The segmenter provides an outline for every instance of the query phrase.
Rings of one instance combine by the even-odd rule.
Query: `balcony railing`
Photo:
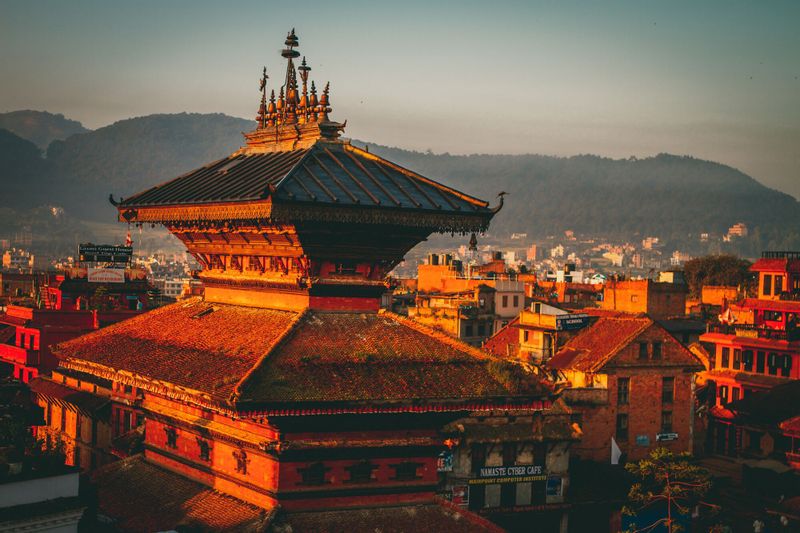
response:
[[[762,251],[761,257],[765,259],[800,259],[800,251]]]
[[[786,452],[786,461],[794,468],[800,468],[800,452]]]
[[[735,335],[739,337],[744,337],[773,340],[793,341],[800,340],[800,330],[796,329],[784,330],[778,330],[750,324],[735,324],[731,325],[725,324],[709,324],[707,327],[707,333],[717,333]]]

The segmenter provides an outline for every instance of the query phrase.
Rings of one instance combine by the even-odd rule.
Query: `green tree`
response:
[[[751,263],[733,255],[726,254],[722,255],[712,255],[700,257],[687,261],[684,266],[684,274],[692,297],[700,297],[703,285],[721,285],[741,287],[746,290],[752,284],[754,277],[749,270]]]
[[[676,516],[689,514],[692,508],[700,504],[715,508],[702,500],[711,488],[711,477],[708,471],[691,463],[691,455],[685,452],[676,454],[665,448],[657,448],[650,453],[649,457],[626,465],[625,469],[638,480],[631,486],[628,496],[630,506],[623,509],[624,514],[634,515],[654,505],[661,505],[665,508],[666,516],[646,525],[633,524],[626,533],[635,533],[657,531],[660,526],[669,533],[675,533],[683,530]]]

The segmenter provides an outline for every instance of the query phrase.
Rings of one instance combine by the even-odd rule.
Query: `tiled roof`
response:
[[[162,307],[58,345],[53,350],[59,358],[80,360],[115,370],[120,370],[179,386],[220,399],[227,399],[241,377],[256,364],[259,359],[271,350],[274,344],[293,323],[297,313],[220,304],[208,304],[197,297]]]
[[[275,202],[295,202],[349,206],[382,207],[402,209],[418,209],[445,213],[450,212],[462,214],[489,213],[486,202],[471,197],[419,175],[349,144],[319,141],[310,148],[283,152],[244,154],[234,154],[128,198],[121,202],[120,209],[131,208],[261,200],[271,196]]]
[[[595,371],[601,368],[615,355],[649,327],[655,323],[646,316],[600,313],[600,317],[591,325],[583,330],[567,342],[563,348],[546,363],[549,368],[576,370],[586,372]]]
[[[61,404],[68,404],[90,416],[96,411],[109,403],[109,399],[85,391],[77,390],[41,377],[35,377],[29,383],[30,389],[35,393],[49,398]]]
[[[267,511],[216,491],[147,462],[140,454],[100,468],[92,474],[92,482],[96,486],[98,502],[98,513],[112,519],[115,530],[135,532],[148,532],[174,530],[180,526],[203,531],[261,531],[265,529]]]
[[[730,403],[727,407],[738,416],[760,425],[777,425],[789,419],[800,416],[800,380],[794,380],[776,386],[766,391],[749,394],[740,400]]]
[[[444,504],[422,504],[405,506],[326,511],[295,512],[279,515],[272,528],[276,533],[291,532],[338,533],[344,532],[353,533],[397,533],[420,532],[455,533],[502,532],[502,529],[483,518],[464,510],[457,509],[453,506]]]
[[[207,303],[197,298],[164,307],[57,346],[56,353],[64,366],[105,376],[120,371],[137,379],[179,387],[210,396],[213,402],[235,400],[239,406],[304,402],[330,402],[426,400],[470,400],[518,396],[525,399],[546,396],[550,391],[531,373],[403,317],[387,313],[376,314],[308,312],[304,314]]]
[[[483,345],[484,350],[494,354],[499,357],[513,357],[517,355],[519,351],[519,317],[516,317],[498,331],[490,338]]]
[[[489,355],[438,332],[393,314],[311,313],[304,316],[283,344],[260,365],[241,386],[240,401],[269,402],[295,401],[299,402],[424,399],[431,400],[488,398],[528,394],[510,380],[505,380]],[[533,377],[529,377],[537,394],[546,394],[546,389]]]

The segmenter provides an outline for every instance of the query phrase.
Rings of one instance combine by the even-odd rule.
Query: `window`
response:
[[[616,421],[616,440],[621,441],[628,441],[628,414],[618,414]]]
[[[672,403],[674,400],[674,389],[675,377],[663,377],[662,380],[662,403]]]
[[[465,336],[468,337],[472,337],[473,335],[473,326],[470,324],[465,326]]]
[[[731,401],[734,402],[740,399],[740,389],[737,387],[733,387],[735,388],[731,388]]]
[[[748,450],[755,452],[761,452],[761,443],[762,433],[755,431],[749,430],[747,431],[748,437]]]
[[[307,467],[298,469],[298,471],[301,475],[303,485],[322,485],[326,483],[325,478],[326,472],[330,470],[330,468],[326,468],[323,463],[318,462],[312,464]]]
[[[514,295],[513,298],[513,305],[515,308],[519,306],[519,297],[518,295]]]
[[[421,464],[412,462],[405,462],[391,466],[395,469],[395,480],[402,481],[406,481],[418,479],[417,470]]]
[[[765,321],[776,322],[781,322],[783,319],[783,313],[778,311],[769,310],[765,310],[763,313],[763,317]]]
[[[508,307],[508,295],[503,295],[502,298],[502,307]]]
[[[790,354],[784,354],[782,358],[781,365],[781,376],[785,377],[789,377],[792,364],[792,358]]]
[[[733,369],[738,370],[741,368],[741,349],[734,349],[733,352]]]
[[[246,452],[243,450],[239,450],[232,453],[237,465],[235,466],[236,472],[243,475],[247,475],[247,468],[250,461],[247,456]]]
[[[201,460],[206,461],[210,461],[210,446],[209,442],[200,438],[196,438],[199,449],[199,456]]]
[[[485,336],[486,332],[486,328],[484,324],[479,324],[477,329],[478,331],[478,336],[482,337]]]
[[[762,294],[766,296],[772,295],[771,294],[772,276],[770,275],[764,275],[763,277]]]
[[[82,430],[82,424],[81,417],[82,419],[80,412],[76,413],[76,430],[75,434],[77,440],[82,440],[81,434]],[[76,461],[77,465],[78,461]]]
[[[66,431],[67,418],[66,415],[66,409],[62,407],[61,412],[60,428],[62,431]]]
[[[175,428],[169,427],[164,428],[166,439],[166,445],[171,448],[177,448],[177,432]]]
[[[529,341],[529,331],[525,330],[523,334],[523,338],[526,343]]]
[[[721,368],[730,368],[730,348],[724,346],[721,350]]]
[[[638,295],[634,295],[636,294],[630,296],[630,301],[633,302],[638,302]]]
[[[758,351],[756,361],[756,372],[764,374],[765,370],[765,352],[761,351]]]
[[[133,389],[131,385],[125,385],[124,388],[124,394],[128,395],[132,394]]]
[[[720,403],[720,404],[724,405],[727,404],[728,394],[728,387],[726,386],[720,386],[718,389],[718,396]]]
[[[672,412],[670,411],[662,411],[661,429],[661,433],[672,433],[673,429]]]
[[[617,386],[617,401],[618,405],[627,405],[629,401],[630,378],[618,378]]]
[[[653,342],[652,345],[652,359],[657,360],[657,359],[661,359],[662,355],[662,343],[660,342]]]
[[[751,372],[753,369],[753,365],[754,359],[752,350],[743,350],[743,367],[745,371]]]
[[[774,278],[773,293],[774,295],[778,295],[782,293],[783,291],[783,276],[779,275],[775,275]]]
[[[768,358],[769,375],[777,375],[777,368],[779,365],[778,354],[774,352],[770,352]]]
[[[640,342],[639,345],[639,351],[638,358],[641,360],[646,360],[648,357],[648,347],[646,342]]]
[[[353,483],[365,483],[373,481],[372,473],[378,466],[366,461],[362,461],[346,468],[350,474],[350,479],[346,482]]]

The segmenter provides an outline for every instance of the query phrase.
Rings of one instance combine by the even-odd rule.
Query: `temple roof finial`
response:
[[[258,128],[262,129],[267,126],[268,118],[268,113],[266,99],[266,90],[267,80],[269,77],[267,74],[266,68],[264,65],[260,82],[259,90],[261,93],[261,100],[256,120],[258,124]]]

